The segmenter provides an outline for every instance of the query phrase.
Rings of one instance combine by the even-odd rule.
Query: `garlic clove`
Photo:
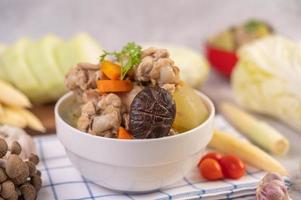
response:
[[[278,174],[273,172],[269,173],[267,173],[262,180],[264,182],[268,182],[272,180],[278,180],[282,182],[285,180]]]
[[[273,173],[267,173],[260,183],[257,188],[256,193],[256,199],[259,200],[288,200],[290,199],[288,193],[284,180],[280,175]]]

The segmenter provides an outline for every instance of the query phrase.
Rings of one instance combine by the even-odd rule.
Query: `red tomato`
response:
[[[208,153],[203,156],[198,164],[198,167],[202,161],[207,158],[211,158],[217,161],[219,161],[222,157],[223,156],[219,153],[215,152],[210,152]]]
[[[221,167],[219,163],[215,160],[211,158],[207,158],[203,160],[202,160],[199,166],[200,173],[201,173],[203,177],[209,180],[215,180],[222,179],[223,177],[223,175]]]
[[[245,173],[245,165],[238,157],[230,155],[222,157],[220,161],[219,162],[221,166],[223,173],[226,178],[234,179],[238,179],[244,175]]]
[[[219,153],[215,152],[210,152],[206,154],[202,157],[201,161],[207,158],[211,158],[217,161],[219,161],[222,157],[223,156]]]

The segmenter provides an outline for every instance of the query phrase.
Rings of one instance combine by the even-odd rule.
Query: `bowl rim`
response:
[[[58,120],[66,126],[76,132],[86,137],[90,137],[99,140],[114,142],[131,143],[137,143],[154,142],[170,140],[177,138],[185,137],[188,134],[192,134],[197,129],[199,129],[205,126],[212,121],[215,115],[215,107],[211,99],[205,95],[205,94],[200,91],[194,89],[194,90],[202,99],[207,107],[209,111],[209,115],[205,121],[196,127],[180,134],[158,138],[142,139],[132,139],[134,140],[124,139],[110,138],[93,135],[83,132],[67,123],[61,116],[59,112],[59,109],[61,105],[66,99],[70,98],[74,94],[72,91],[67,93],[61,97],[59,99],[55,105],[54,111],[55,117]]]

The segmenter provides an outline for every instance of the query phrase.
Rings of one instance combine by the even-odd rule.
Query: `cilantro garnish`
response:
[[[111,56],[116,58],[115,59],[121,64],[121,75],[120,79],[123,80],[128,72],[135,66],[140,63],[141,59],[142,50],[141,46],[138,45],[132,42],[124,46],[121,51],[117,52],[117,51],[112,52],[104,51],[104,52],[100,57],[100,61],[102,62],[107,56]]]

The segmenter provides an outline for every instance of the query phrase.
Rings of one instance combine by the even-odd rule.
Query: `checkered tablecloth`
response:
[[[163,200],[172,199],[210,199],[214,200],[225,199],[255,199],[255,189],[258,182],[265,173],[259,170],[249,167],[247,169],[247,173],[243,178],[236,180],[207,181],[201,178],[199,173],[196,168],[185,178],[179,182],[169,187],[164,188],[155,192],[146,194],[135,194],[119,193],[103,188],[84,178],[74,167],[66,155],[63,147],[55,135],[51,136],[36,137],[36,141],[41,161],[38,168],[42,171],[43,186],[39,194],[38,199],[45,200],[80,199],[103,199],[107,200],[134,199],[132,200],[157,199]],[[215,128],[239,135],[223,118],[217,117],[215,121]]]

